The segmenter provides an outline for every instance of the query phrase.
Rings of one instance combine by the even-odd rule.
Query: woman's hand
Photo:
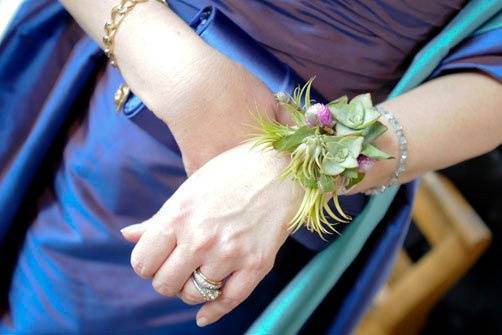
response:
[[[227,278],[219,298],[204,305],[197,314],[198,325],[213,323],[241,303],[272,268],[277,252],[289,234],[288,225],[302,201],[303,189],[291,180],[281,180],[277,178],[288,163],[288,157],[275,151],[264,152],[253,148],[247,143],[227,151],[211,160],[189,178],[152,218],[143,223],[127,227],[122,232],[125,238],[133,242],[138,241],[131,255],[131,263],[136,273],[144,278],[153,278],[152,285],[159,293],[169,296],[179,295],[186,303],[195,304],[204,302],[190,279],[193,271],[199,267],[202,273],[210,279],[219,280]]]

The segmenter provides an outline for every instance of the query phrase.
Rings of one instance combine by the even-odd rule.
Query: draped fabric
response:
[[[185,178],[177,146],[172,138],[162,146],[126,118],[115,113],[110,98],[122,79],[117,71],[109,66],[97,46],[85,36],[57,2],[49,0],[26,1],[0,46],[0,241],[2,264],[9,264],[14,271],[8,289],[8,309],[0,321],[0,333],[66,333],[70,332],[89,333],[115,332],[120,333],[204,334],[243,333],[278,292],[315,253],[290,238],[281,250],[275,267],[246,302],[219,322],[200,330],[194,324],[196,307],[184,305],[179,299],[158,296],[147,282],[133,274],[129,264],[130,244],[124,242],[119,233],[120,228],[147,218],[171,195]],[[311,1],[312,7],[303,1],[296,7],[285,1],[275,7],[264,1],[216,3],[276,55],[304,76],[321,72],[319,89],[329,96],[370,90],[384,96],[403,72],[419,46],[433,36],[461,8],[459,3],[423,5],[420,9],[402,11],[383,1],[377,11],[368,1],[355,3]],[[453,71],[480,70],[502,80],[501,31],[491,30],[466,40],[444,59],[434,76]],[[376,35],[378,16],[394,23],[381,25],[379,39],[372,40],[367,38]],[[19,234],[25,237],[16,256],[12,242]],[[316,59],[311,50],[326,48],[317,54],[332,55]],[[371,30],[359,31],[369,20],[375,23]],[[401,230],[389,237],[400,241],[403,234]],[[336,40],[326,39],[334,31],[340,32]],[[283,25],[294,29],[284,37]],[[297,15],[293,25],[288,9]],[[348,283],[342,296],[352,290]],[[352,321],[349,315],[344,323],[347,327]],[[311,24],[301,24],[307,17]],[[364,48],[365,41],[371,48]]]
[[[449,20],[455,16],[466,1],[461,0],[381,1],[349,0],[309,1],[288,1],[195,0],[188,3],[201,7],[210,4],[216,4],[233,20],[280,59],[289,65],[305,79],[316,75],[316,87],[326,98],[335,98],[344,94],[352,96],[370,91],[377,102],[384,99],[405,71],[414,54],[429,40],[439,32]]]
[[[443,60],[438,68],[433,72],[432,77],[436,77],[448,73],[462,71],[478,71],[490,76],[498,80],[502,80],[502,28],[497,27],[491,30],[475,35],[464,41],[459,45]]]

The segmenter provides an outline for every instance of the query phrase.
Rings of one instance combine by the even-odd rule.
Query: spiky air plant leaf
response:
[[[279,178],[289,178],[301,184],[306,191],[299,209],[289,225],[293,233],[304,225],[324,239],[324,234],[338,233],[335,227],[337,222],[349,222],[352,218],[344,212],[339,203],[338,195],[360,182],[377,160],[393,158],[376,147],[372,142],[388,129],[378,121],[380,113],[374,108],[369,94],[358,95],[350,101],[345,95],[325,105],[311,100],[312,78],[302,87],[298,86],[291,96],[285,93],[276,94],[277,101],[289,114],[295,125],[290,127],[258,115],[257,122],[260,133],[252,139],[254,145],[289,153],[291,157],[291,161]],[[331,208],[328,201],[332,197],[335,210]]]
[[[274,148],[274,144],[286,137],[294,133],[295,129],[292,128],[258,114],[256,118],[257,127],[254,127],[260,132],[248,140],[254,143],[253,147],[257,147],[260,146],[266,149],[270,149]]]

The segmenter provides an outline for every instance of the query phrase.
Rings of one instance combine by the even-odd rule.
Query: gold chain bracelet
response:
[[[149,0],[122,0],[119,4],[113,7],[111,13],[111,20],[104,25],[105,35],[103,36],[104,52],[110,60],[111,65],[118,68],[115,56],[113,50],[113,41],[119,26],[125,17],[137,4],[146,2]],[[114,101],[117,111],[121,111],[122,108],[129,95],[130,91],[129,87],[125,84],[121,84],[115,93],[114,97]],[[161,3],[165,5],[165,0],[155,0]]]

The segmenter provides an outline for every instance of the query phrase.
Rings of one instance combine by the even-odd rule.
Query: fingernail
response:
[[[134,233],[135,231],[139,230],[140,226],[139,224],[134,224],[129,226],[128,226],[120,230],[120,231],[123,235],[126,234]]]
[[[208,324],[208,320],[204,317],[198,317],[196,320],[196,322],[199,327],[203,327]]]

